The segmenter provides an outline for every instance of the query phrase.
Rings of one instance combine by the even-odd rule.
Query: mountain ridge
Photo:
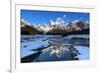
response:
[[[56,21],[54,22],[53,20],[50,24],[38,25],[33,24],[35,25],[33,25],[29,23],[22,19],[21,20],[21,34],[23,35],[27,35],[42,34],[47,34],[58,35],[62,35],[75,34],[79,34],[77,33],[82,34],[89,34],[89,21],[78,20],[74,20],[70,23],[65,24],[67,23],[64,23],[64,20],[62,23],[62,19],[60,22],[60,18],[58,22]]]

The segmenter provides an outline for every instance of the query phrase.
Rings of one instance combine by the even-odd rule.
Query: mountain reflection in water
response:
[[[85,38],[83,39],[81,38],[82,39],[78,38],[73,38],[75,39],[71,38],[63,37],[59,35],[58,36],[54,35],[38,35],[32,36],[34,35],[28,36],[30,35],[25,36],[27,35],[22,35],[21,40],[21,62],[23,63],[36,62],[40,62],[55,61],[60,61],[75,60],[85,60],[89,59],[89,39]]]

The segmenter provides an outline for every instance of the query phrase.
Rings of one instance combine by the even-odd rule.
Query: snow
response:
[[[53,27],[45,26],[46,27],[42,26],[40,27],[46,34],[49,30],[53,29]]]
[[[79,46],[75,46],[76,49],[77,47],[78,52],[79,50],[80,55],[78,55],[78,58],[81,60],[88,60],[89,58],[89,47]]]
[[[34,35],[34,36],[23,36],[22,38],[26,38],[26,37],[29,37],[30,39],[22,39],[27,41],[21,42],[21,57],[29,56],[28,55],[32,54],[38,51],[36,51],[37,48],[40,48],[41,46],[44,46],[44,47],[50,45],[48,44],[48,40],[43,41],[43,39],[46,39],[48,37],[49,39],[51,38],[56,40],[61,40],[63,44],[63,40],[61,40],[62,37],[61,36],[54,36],[52,35],[50,36],[50,35],[44,35],[44,36],[41,36],[41,35]],[[86,46],[74,46],[76,48],[76,50],[78,50],[80,54],[80,55],[78,55],[79,60],[88,60],[89,59],[89,51],[91,51],[89,50],[89,47]],[[44,54],[46,55],[46,52],[45,51],[49,50],[49,49],[46,49],[42,51],[45,52]],[[83,37],[86,37],[86,35],[83,35]],[[30,51],[34,49],[35,51]],[[30,39],[34,39],[34,40],[30,40]],[[48,57],[49,57],[49,53],[48,53]],[[79,37],[79,35],[77,35]],[[67,40],[64,40],[67,41]],[[58,49],[57,52],[58,52]],[[81,43],[81,42],[79,41]],[[74,35],[73,36],[74,36]],[[81,35],[80,35],[81,36]],[[88,35],[87,35],[88,36]],[[40,38],[41,37],[41,38]],[[56,37],[56,38],[55,37]],[[59,39],[58,39],[59,38]],[[50,40],[49,40],[50,41]],[[70,44],[70,43],[69,43]],[[54,51],[53,51],[54,52]],[[42,56],[41,56],[42,57]],[[53,57],[53,56],[52,57]]]
[[[47,41],[44,42],[40,40],[35,40],[37,41],[31,41],[22,43],[21,46],[21,57],[23,57],[31,54],[35,52],[32,51],[30,50],[35,49],[36,49],[42,46],[44,46],[48,45]],[[27,47],[24,47],[25,46]]]
[[[87,35],[70,35],[66,37],[63,38],[70,38],[68,39],[75,38],[84,38],[88,39],[89,37],[88,33]]]

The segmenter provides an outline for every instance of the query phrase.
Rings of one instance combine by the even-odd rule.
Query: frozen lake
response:
[[[62,61],[77,60],[88,60],[89,58],[89,35],[72,35],[64,37],[60,35],[22,35],[21,38],[21,61],[22,63],[33,62],[39,62],[54,61]]]

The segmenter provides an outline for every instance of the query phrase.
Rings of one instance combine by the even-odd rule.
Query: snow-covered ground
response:
[[[89,37],[89,35],[87,34],[85,35],[70,35],[63,38],[65,38],[69,39],[74,38],[84,38],[88,39]]]
[[[79,50],[80,55],[78,55],[78,58],[81,60],[88,60],[89,58],[89,51],[90,51],[89,47],[79,46],[75,46],[76,49],[77,47],[78,52]]]
[[[37,36],[39,35],[35,35],[33,36],[23,36],[21,40],[22,41],[24,42],[21,42],[21,58],[29,55],[35,53],[39,51],[30,51],[32,50],[36,50],[36,49],[41,47],[42,46],[46,47],[47,46],[49,45],[48,42],[49,41],[51,40],[51,38],[56,40],[60,43],[66,44],[73,44],[71,42],[73,41],[68,41],[66,38],[66,40],[61,40],[64,38],[60,36],[55,36],[51,35],[53,36],[45,35],[40,36],[42,35]],[[86,46],[82,45],[83,43],[85,42],[81,43],[83,41],[79,41],[75,40],[74,42],[75,44],[76,41],[76,43],[79,42],[80,44],[80,45],[76,45],[76,47],[74,43],[74,45],[75,48],[77,48],[75,49],[79,51],[80,55],[78,55],[79,60],[88,60],[89,58],[89,49],[90,51],[89,46]],[[50,56],[49,51],[45,51],[47,52],[44,51],[43,52],[40,56],[39,58],[42,60],[44,59],[44,60],[48,60],[52,59],[56,60],[58,58],[54,55]],[[89,35],[72,35],[67,37],[70,37],[68,38],[74,37],[78,37],[89,38]],[[27,38],[28,39],[23,39],[23,38]],[[46,57],[48,59],[45,59]],[[67,53],[66,56],[67,58]],[[49,38],[50,40],[48,40]],[[65,43],[63,42],[65,41]],[[59,58],[58,60],[60,60]],[[86,45],[86,42],[85,43]],[[65,55],[64,56],[65,58]]]
[[[21,57],[23,57],[31,54],[34,53],[34,51],[30,51],[34,49],[36,49],[42,46],[47,46],[48,44],[47,41],[44,41],[44,42],[40,40],[36,40],[36,41],[29,41],[29,42],[24,42],[24,43],[21,43]],[[35,52],[36,52],[36,51]]]

